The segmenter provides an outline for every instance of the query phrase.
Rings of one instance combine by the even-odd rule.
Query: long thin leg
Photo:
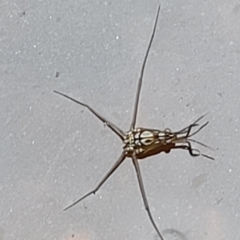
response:
[[[200,128],[191,134],[190,135],[190,131],[188,132],[187,137],[189,138],[193,136],[202,130],[209,122],[206,122],[206,123],[199,127]]]
[[[141,174],[139,165],[136,156],[132,156],[132,160],[136,171],[139,185],[141,192],[141,193],[145,207],[146,210],[148,214],[150,220],[157,233],[161,240],[164,240],[162,236],[155,223],[150,210],[148,202],[145,191],[143,183]]]
[[[175,134],[185,134],[184,138],[189,138],[193,136],[202,130],[209,122],[207,122],[205,123],[196,130],[195,132],[191,133],[192,128],[200,125],[195,123],[194,123],[185,128],[178,132],[175,132]]]
[[[147,50],[143,63],[139,80],[137,90],[135,101],[133,116],[133,117],[130,129],[133,130],[135,127],[137,115],[139,100],[141,89],[143,77],[144,72],[146,63],[148,56],[152,43],[156,29],[159,13],[160,9],[160,5],[159,5],[155,22],[153,30],[149,44]]]
[[[176,134],[185,134],[186,132],[186,136],[188,136],[190,132],[193,127],[199,126],[199,124],[198,124],[192,123],[194,124],[191,124],[188,126],[180,130],[181,131],[173,132]]]
[[[200,117],[194,122],[188,126],[184,128],[179,131],[175,132],[176,134],[180,133],[178,134],[185,133],[187,129],[188,132],[190,132],[189,129],[190,128],[197,126],[198,126],[200,125],[196,123],[198,122],[208,114],[207,112],[206,114],[205,114]],[[189,136],[189,133],[188,134]]]
[[[121,138],[122,141],[124,139],[124,135],[125,135],[123,131],[115,125],[109,121],[105,118],[103,117],[93,109],[93,108],[86,104],[79,101],[68,96],[64,94],[54,90],[53,92],[54,92],[67,98],[74,102],[83,106],[87,108],[99,119],[105,124],[114,132]]]
[[[113,173],[120,165],[124,160],[125,158],[125,153],[123,152],[119,158],[109,171],[107,173],[97,186],[95,189],[89,192],[79,199],[72,204],[65,208],[64,211],[72,207],[87,197],[92,194],[95,194],[104,183]]]
[[[210,149],[214,151],[215,149],[203,143],[193,139],[189,139],[188,137],[188,141],[196,143],[206,148]]]
[[[193,149],[190,143],[188,142],[186,143],[189,145],[182,145],[173,147],[176,149],[181,149],[188,150],[190,155],[194,157],[202,156],[211,160],[214,160],[214,158],[210,156],[203,154],[198,150],[197,149]],[[194,152],[195,150],[195,154]]]

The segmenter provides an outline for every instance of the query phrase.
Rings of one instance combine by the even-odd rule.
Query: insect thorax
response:
[[[138,159],[140,159],[153,155],[157,154],[163,151],[167,153],[174,147],[175,143],[173,143],[174,138],[175,140],[175,135],[169,130],[171,129],[167,129],[163,131],[151,129],[139,128],[135,129],[126,133],[124,141],[123,140],[124,145],[123,149],[124,149],[126,156],[130,157],[134,155],[135,154]]]

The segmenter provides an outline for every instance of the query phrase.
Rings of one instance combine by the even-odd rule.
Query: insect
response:
[[[197,149],[193,149],[191,143],[192,142],[199,144],[207,148],[208,146],[191,138],[193,136],[203,129],[208,123],[207,122],[200,126],[198,123],[205,115],[202,116],[188,126],[176,132],[171,131],[170,129],[160,130],[155,129],[139,128],[135,126],[136,124],[138,109],[140,95],[145,67],[149,52],[154,38],[160,10],[160,5],[159,5],[153,29],[146,53],[144,58],[138,83],[132,120],[129,131],[125,132],[95,111],[92,107],[86,104],[57,91],[54,92],[63,96],[78,104],[79,104],[86,108],[115,133],[123,142],[123,149],[121,155],[104,177],[92,191],[90,191],[79,199],[64,209],[65,210],[69,209],[89,196],[96,193],[100,188],[121,164],[126,158],[131,158],[133,164],[136,172],[139,186],[146,211],[150,220],[160,239],[164,240],[164,239],[153,218],[150,209],[144,187],[138,160],[163,152],[168,153],[173,149],[183,149],[188,151],[190,155],[194,157],[201,156],[213,160],[215,159],[202,153]],[[199,128],[193,132],[191,130],[196,127]]]

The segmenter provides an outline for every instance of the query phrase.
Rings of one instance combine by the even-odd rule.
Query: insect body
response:
[[[135,168],[141,193],[145,208],[148,214],[150,220],[160,239],[164,240],[152,216],[148,203],[143,183],[138,160],[163,152],[168,153],[173,149],[184,149],[188,151],[191,156],[202,156],[213,160],[213,158],[207,155],[203,154],[198,150],[191,147],[191,142],[197,143],[205,147],[208,147],[206,145],[191,138],[209,123],[207,122],[198,128],[195,132],[191,133],[192,128],[199,126],[198,122],[206,115],[204,115],[188,126],[179,131],[174,132],[169,129],[161,130],[154,129],[140,128],[135,127],[136,123],[139,100],[145,66],[146,62],[154,36],[158,19],[160,9],[159,5],[153,31],[151,37],[143,63],[139,80],[137,90],[132,121],[129,131],[125,132],[102,116],[91,107],[88,105],[57,91],[54,92],[61,95],[82,106],[87,108],[90,111],[101,121],[115,133],[123,142],[123,151],[118,159],[95,188],[63,210],[67,210],[92,194],[95,194],[99,189],[127,157],[132,159],[133,164]]]
[[[123,148],[127,157],[131,157],[134,152],[135,154],[138,159],[142,159],[147,157],[153,155],[157,154],[161,152],[165,152],[167,153],[174,147],[174,143],[171,143],[171,137],[166,136],[166,132],[164,131],[149,129],[142,128],[138,128],[128,132],[126,134],[126,138],[124,141],[125,145]]]

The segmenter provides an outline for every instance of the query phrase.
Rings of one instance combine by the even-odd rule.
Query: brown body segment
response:
[[[150,156],[158,154],[162,152],[169,153],[172,148],[174,148],[175,144],[176,143],[171,142],[171,139],[174,139],[174,135],[164,131],[150,129],[142,128],[138,128],[128,132],[126,134],[126,139],[124,139],[123,143],[125,144],[123,148],[127,157],[132,157],[133,153],[135,153],[135,154],[138,159],[142,159]]]

